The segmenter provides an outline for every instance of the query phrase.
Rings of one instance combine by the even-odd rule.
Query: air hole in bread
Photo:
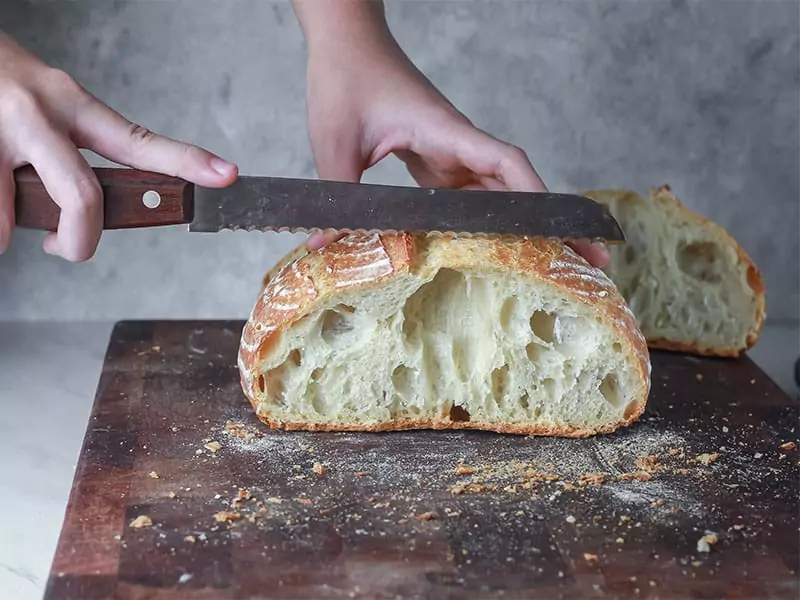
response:
[[[612,350],[616,353],[621,353],[622,351],[622,345],[618,342],[614,342],[612,345]]]
[[[449,416],[450,420],[454,422],[463,422],[470,421],[470,413],[464,408],[460,406],[454,405],[450,408]]]
[[[398,365],[394,370],[391,377],[393,387],[397,395],[401,398],[407,397],[411,393],[412,385],[413,371],[404,365]]]
[[[322,392],[321,387],[315,383],[311,383],[309,386],[309,392],[311,396],[311,404],[314,411],[320,415],[325,415],[327,407]]]
[[[623,251],[623,255],[624,259],[627,264],[632,264],[636,261],[637,257],[637,253],[635,247],[631,245],[627,245]]]
[[[258,387],[261,393],[264,393],[266,388],[265,387],[265,380],[264,375],[259,375],[257,379],[257,383]]]
[[[552,398],[555,394],[556,383],[554,379],[550,378],[545,378],[542,382],[542,386],[549,397]]]
[[[696,242],[679,246],[677,252],[677,257],[679,268],[688,275],[699,280],[712,283],[718,283],[721,279],[722,269],[719,264],[723,260],[717,245],[709,242]]]
[[[459,380],[464,381],[467,379],[468,367],[467,362],[465,345],[459,340],[454,340],[452,347],[452,358],[456,376]]]
[[[521,397],[520,398],[520,405],[523,409],[527,410],[529,407],[529,396],[527,393],[523,393]]]
[[[529,360],[534,362],[538,361],[543,352],[547,350],[545,347],[535,342],[532,342],[526,345],[526,354]]]
[[[608,374],[603,379],[599,387],[599,391],[607,402],[614,408],[619,408],[624,400],[620,394],[618,378],[613,374]]]
[[[289,354],[288,360],[296,367],[302,366],[302,360],[300,351],[297,349],[293,349]]]
[[[343,341],[342,337],[346,334],[354,330],[354,324],[350,315],[355,311],[352,307],[342,304],[325,311],[322,317],[321,332],[321,336],[324,341],[330,345],[338,345]]]
[[[508,372],[509,370],[507,365],[503,365],[502,367],[495,369],[492,373],[492,393],[495,401],[499,401],[505,396],[508,386]]]
[[[535,311],[530,320],[530,326],[533,333],[537,338],[547,343],[552,343],[554,339],[554,328],[556,319],[555,315],[550,314],[544,311]]]
[[[500,313],[500,325],[503,330],[508,331],[510,330],[513,323],[513,316],[515,312],[517,304],[517,299],[513,297],[506,299],[502,306]]]

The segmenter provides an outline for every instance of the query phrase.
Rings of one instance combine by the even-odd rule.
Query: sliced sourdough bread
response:
[[[260,419],[274,428],[313,430],[479,429],[513,433],[580,437],[611,431],[635,421],[643,413],[650,386],[650,365],[647,347],[634,316],[611,281],[564,245],[553,241],[429,237],[406,234],[376,235],[354,233],[322,249],[291,254],[269,274],[241,337],[239,359],[242,387]]]
[[[765,287],[760,271],[732,236],[723,229],[686,207],[672,195],[668,186],[651,189],[648,199],[628,190],[599,190],[584,192],[588,197],[607,205],[626,235],[626,244],[610,248],[611,263],[606,271],[630,305],[650,347],[685,351],[703,355],[736,356],[756,343],[765,317]]]

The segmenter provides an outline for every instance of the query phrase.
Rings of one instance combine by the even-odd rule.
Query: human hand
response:
[[[547,191],[545,186],[523,150],[495,138],[476,127],[445,98],[410,61],[392,38],[387,29],[383,33],[360,37],[350,36],[347,43],[336,43],[335,48],[328,47],[324,40],[309,44],[307,95],[309,133],[319,176],[326,180],[359,181],[366,170],[392,153],[403,161],[415,181],[423,187],[527,191]],[[609,254],[601,244],[579,244],[575,249],[595,266],[606,266]],[[312,235],[307,244],[312,250],[341,237],[336,232]]]
[[[237,167],[198,147],[163,137],[129,121],[99,101],[64,72],[51,68],[25,50],[9,37],[0,32],[0,254],[8,248],[15,224],[14,207],[15,188],[13,170],[28,163],[36,170],[47,191],[61,210],[58,231],[47,233],[43,243],[45,252],[76,262],[87,260],[93,256],[102,233],[103,215],[102,190],[91,168],[78,149],[89,149],[110,160],[130,167],[180,177],[197,184],[209,187],[225,187],[237,178]]]

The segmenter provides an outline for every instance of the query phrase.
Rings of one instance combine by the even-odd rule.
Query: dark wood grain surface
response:
[[[653,391],[642,421],[612,435],[580,440],[510,436],[472,432],[410,432],[379,434],[284,433],[267,431],[254,417],[239,388],[235,357],[242,322],[124,322],[114,328],[45,596],[48,600],[116,598],[127,599],[374,598],[378,599],[569,598],[798,598],[798,451],[787,442],[797,442],[798,406],[749,360],[700,359],[672,353],[653,353]],[[153,525],[134,529],[129,523],[145,515]]]

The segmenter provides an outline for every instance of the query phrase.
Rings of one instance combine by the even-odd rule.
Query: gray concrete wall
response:
[[[798,319],[798,195],[798,143],[798,4],[795,0],[683,1],[393,1],[388,4],[392,30],[418,66],[479,126],[526,149],[551,190],[620,186],[643,191],[666,182],[689,205],[730,230],[766,273],[770,318]],[[242,173],[311,177],[315,175],[304,124],[304,44],[288,2],[246,0],[124,1],[92,0],[24,3],[6,0],[0,4],[0,26],[51,63],[68,71],[101,99],[151,129],[200,144],[237,162]],[[102,320],[127,318],[242,317],[250,310],[261,276],[277,257],[303,239],[292,235],[231,233],[203,236],[174,229],[107,233],[94,260],[76,266],[42,254],[39,234],[18,231],[10,251],[0,258],[0,319]],[[370,182],[411,183],[398,162],[386,162],[367,175]]]

